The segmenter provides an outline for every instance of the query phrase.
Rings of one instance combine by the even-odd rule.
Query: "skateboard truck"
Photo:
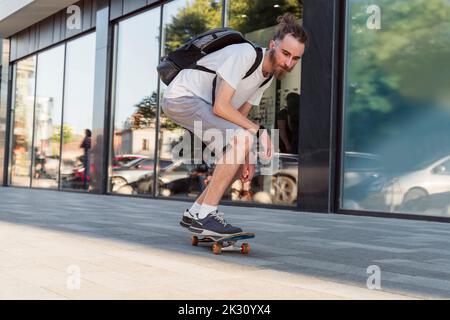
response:
[[[236,234],[225,236],[210,236],[192,235],[191,241],[193,246],[198,246],[199,243],[212,243],[212,249],[213,253],[217,255],[222,253],[222,251],[231,251],[240,252],[243,254],[248,254],[250,251],[250,245],[247,243],[242,243],[240,247],[235,245],[237,241],[246,239],[255,238],[255,233],[242,232]]]

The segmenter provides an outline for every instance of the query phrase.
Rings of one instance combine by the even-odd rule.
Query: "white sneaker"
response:
[[[197,215],[190,212],[189,209],[186,209],[183,214],[181,221],[180,220],[180,225],[185,228],[189,228],[191,225],[193,220],[194,220],[198,219]]]

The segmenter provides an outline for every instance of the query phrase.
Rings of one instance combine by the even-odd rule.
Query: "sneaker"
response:
[[[235,227],[227,223],[223,217],[223,215],[216,210],[207,215],[204,219],[192,220],[192,223],[189,229],[192,232],[197,233],[200,235],[220,236],[238,233],[242,232],[242,229],[238,227]]]
[[[180,225],[185,228],[189,228],[191,225],[193,220],[196,219],[195,214],[193,214],[188,210],[190,209],[186,209],[184,213],[180,222]]]

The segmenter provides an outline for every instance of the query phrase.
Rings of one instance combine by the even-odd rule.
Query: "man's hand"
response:
[[[253,164],[245,163],[243,166],[241,176],[241,178],[240,178],[243,183],[250,181],[253,179],[255,172],[255,164]]]
[[[273,144],[272,143],[271,138],[268,133],[266,129],[260,131],[259,139],[259,143],[261,147],[260,156],[265,160],[270,160],[272,157]]]

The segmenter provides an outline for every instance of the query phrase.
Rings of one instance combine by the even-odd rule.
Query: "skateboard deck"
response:
[[[250,247],[248,243],[243,243],[240,247],[235,245],[237,241],[254,238],[256,233],[246,232],[242,232],[234,234],[225,236],[218,236],[200,235],[192,232],[192,238],[191,238],[193,246],[198,246],[199,243],[212,243],[212,249],[215,254],[221,254],[222,251],[239,251],[243,254],[248,254],[250,251]]]

